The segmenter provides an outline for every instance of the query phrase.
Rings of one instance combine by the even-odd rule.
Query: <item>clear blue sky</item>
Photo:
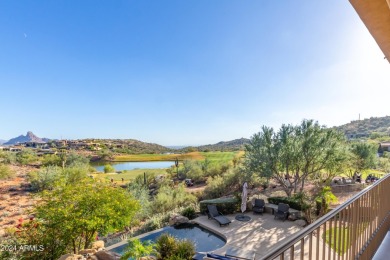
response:
[[[0,139],[8,139],[31,130],[40,137],[76,139],[83,138],[130,138],[167,145],[197,145],[250,136],[259,130],[262,124],[277,127],[284,123],[299,123],[303,118],[316,119],[322,124],[330,126],[346,123],[359,117],[384,116],[389,111],[387,98],[390,93],[390,65],[348,1],[311,1],[231,1],[227,0],[129,1],[8,1],[0,1]]]

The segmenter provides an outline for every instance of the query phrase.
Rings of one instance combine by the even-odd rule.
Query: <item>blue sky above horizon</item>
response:
[[[298,124],[303,118],[319,120],[320,124],[329,126],[340,125],[357,119],[360,112],[362,118],[388,115],[385,98],[390,94],[390,68],[381,51],[348,1],[208,1],[204,0],[172,1],[9,1],[0,1],[0,139],[9,139],[31,130],[40,137],[73,139],[86,138],[130,138],[167,145],[198,145],[250,136],[264,125],[278,127],[283,123]]]

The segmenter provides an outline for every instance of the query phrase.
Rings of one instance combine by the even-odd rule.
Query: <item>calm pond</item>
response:
[[[108,164],[112,165],[115,169],[117,171],[131,170],[138,169],[153,169],[168,168],[175,164],[174,161],[158,161],[154,162],[104,162],[92,163],[91,165],[98,171],[103,172],[104,170],[104,165]]]

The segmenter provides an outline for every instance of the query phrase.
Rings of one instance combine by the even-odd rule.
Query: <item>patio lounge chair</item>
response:
[[[226,225],[227,225],[231,223],[231,222],[228,218],[224,216],[219,212],[218,211],[216,205],[207,205],[208,212],[208,216],[209,220],[210,218],[215,220],[221,225],[219,226]]]
[[[217,254],[207,253],[206,257],[202,258],[204,259],[208,259],[212,260],[210,259],[226,260],[235,260],[238,258],[233,258],[220,255]]]
[[[253,208],[252,209],[254,213],[258,213],[262,214],[265,210],[265,203],[263,199],[255,199]]]
[[[275,215],[274,219],[278,218],[283,220],[284,222],[287,219],[289,211],[289,206],[288,204],[280,203],[279,202],[278,207],[277,211],[274,213]]]

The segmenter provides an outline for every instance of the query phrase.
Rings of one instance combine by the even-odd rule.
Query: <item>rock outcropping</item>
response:
[[[187,223],[189,222],[189,219],[188,218],[178,214],[172,214],[169,219],[169,225],[177,225]]]
[[[119,260],[121,256],[115,252],[107,251],[104,248],[104,241],[97,241],[92,244],[92,248],[91,249],[87,249],[81,250],[76,254],[67,254],[62,256],[57,260]]]
[[[43,139],[36,136],[33,132],[29,131],[28,131],[26,135],[21,135],[17,137],[11,139],[5,143],[3,144],[6,145],[13,145],[18,143],[31,142],[35,142],[42,143],[46,142],[47,139],[45,138]]]

